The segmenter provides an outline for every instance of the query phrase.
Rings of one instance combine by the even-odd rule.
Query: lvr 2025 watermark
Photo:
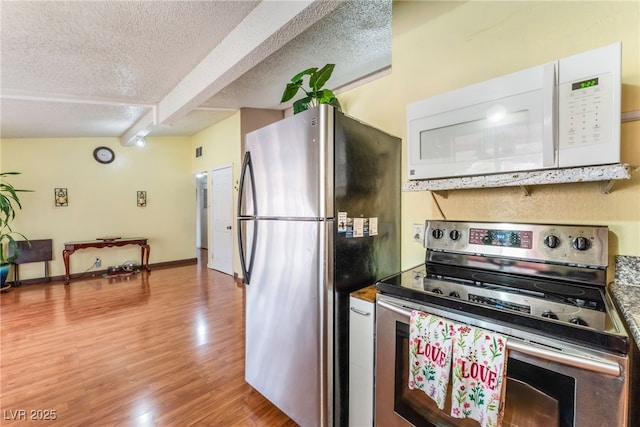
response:
[[[4,409],[3,412],[3,420],[29,420],[33,421],[38,420],[55,420],[57,417],[57,411],[54,409],[36,409],[32,410],[20,409]]]

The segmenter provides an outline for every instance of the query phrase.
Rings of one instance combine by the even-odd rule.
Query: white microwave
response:
[[[407,106],[408,138],[408,179],[430,179],[620,163],[621,73],[621,42],[547,63],[412,103]]]

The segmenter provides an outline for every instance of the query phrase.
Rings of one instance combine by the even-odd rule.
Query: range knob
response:
[[[449,296],[452,297],[456,298],[460,298],[460,294],[457,291],[453,291],[449,293]]]
[[[589,239],[585,237],[576,237],[573,241],[573,246],[576,250],[581,251],[585,251],[589,249],[590,245]]]
[[[444,235],[444,231],[441,229],[435,228],[437,229],[432,230],[432,236],[436,239],[441,239]]]
[[[434,293],[439,294],[443,294],[442,290],[439,288],[435,288],[431,291]]]
[[[449,234],[450,238],[455,241],[459,239],[460,237],[460,233],[459,231],[454,229]]]
[[[542,313],[542,317],[547,318],[558,320],[558,316],[556,314],[549,310],[547,310]]]
[[[556,248],[559,244],[559,238],[552,234],[551,235],[547,235],[544,240],[545,247],[546,246],[550,248]]]
[[[588,323],[582,319],[576,316],[570,319],[569,322],[573,324],[585,326],[588,326]]]

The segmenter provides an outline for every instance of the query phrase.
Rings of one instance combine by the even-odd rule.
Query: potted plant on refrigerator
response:
[[[13,235],[20,236],[26,240],[28,240],[23,234],[13,231],[10,224],[15,218],[17,210],[22,208],[18,193],[28,191],[17,189],[5,180],[7,176],[21,174],[18,172],[5,172],[0,174],[0,291],[6,291],[9,287],[5,285],[11,263],[18,255],[18,245]]]
[[[320,104],[329,104],[341,111],[341,106],[337,98],[331,90],[322,88],[331,76],[331,75],[336,64],[327,64],[319,69],[315,67],[307,69],[295,75],[287,85],[281,99],[281,103],[291,100],[301,89],[307,96],[294,102],[293,105],[294,114],[301,112],[314,107]],[[303,87],[305,76],[309,76],[308,83],[308,88]]]

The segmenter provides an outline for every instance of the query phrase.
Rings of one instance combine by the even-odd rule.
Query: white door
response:
[[[211,216],[211,226],[210,263],[209,267],[230,275],[234,274],[233,273],[233,171],[232,166],[226,166],[216,169],[212,169],[210,174],[211,180],[210,208]]]

